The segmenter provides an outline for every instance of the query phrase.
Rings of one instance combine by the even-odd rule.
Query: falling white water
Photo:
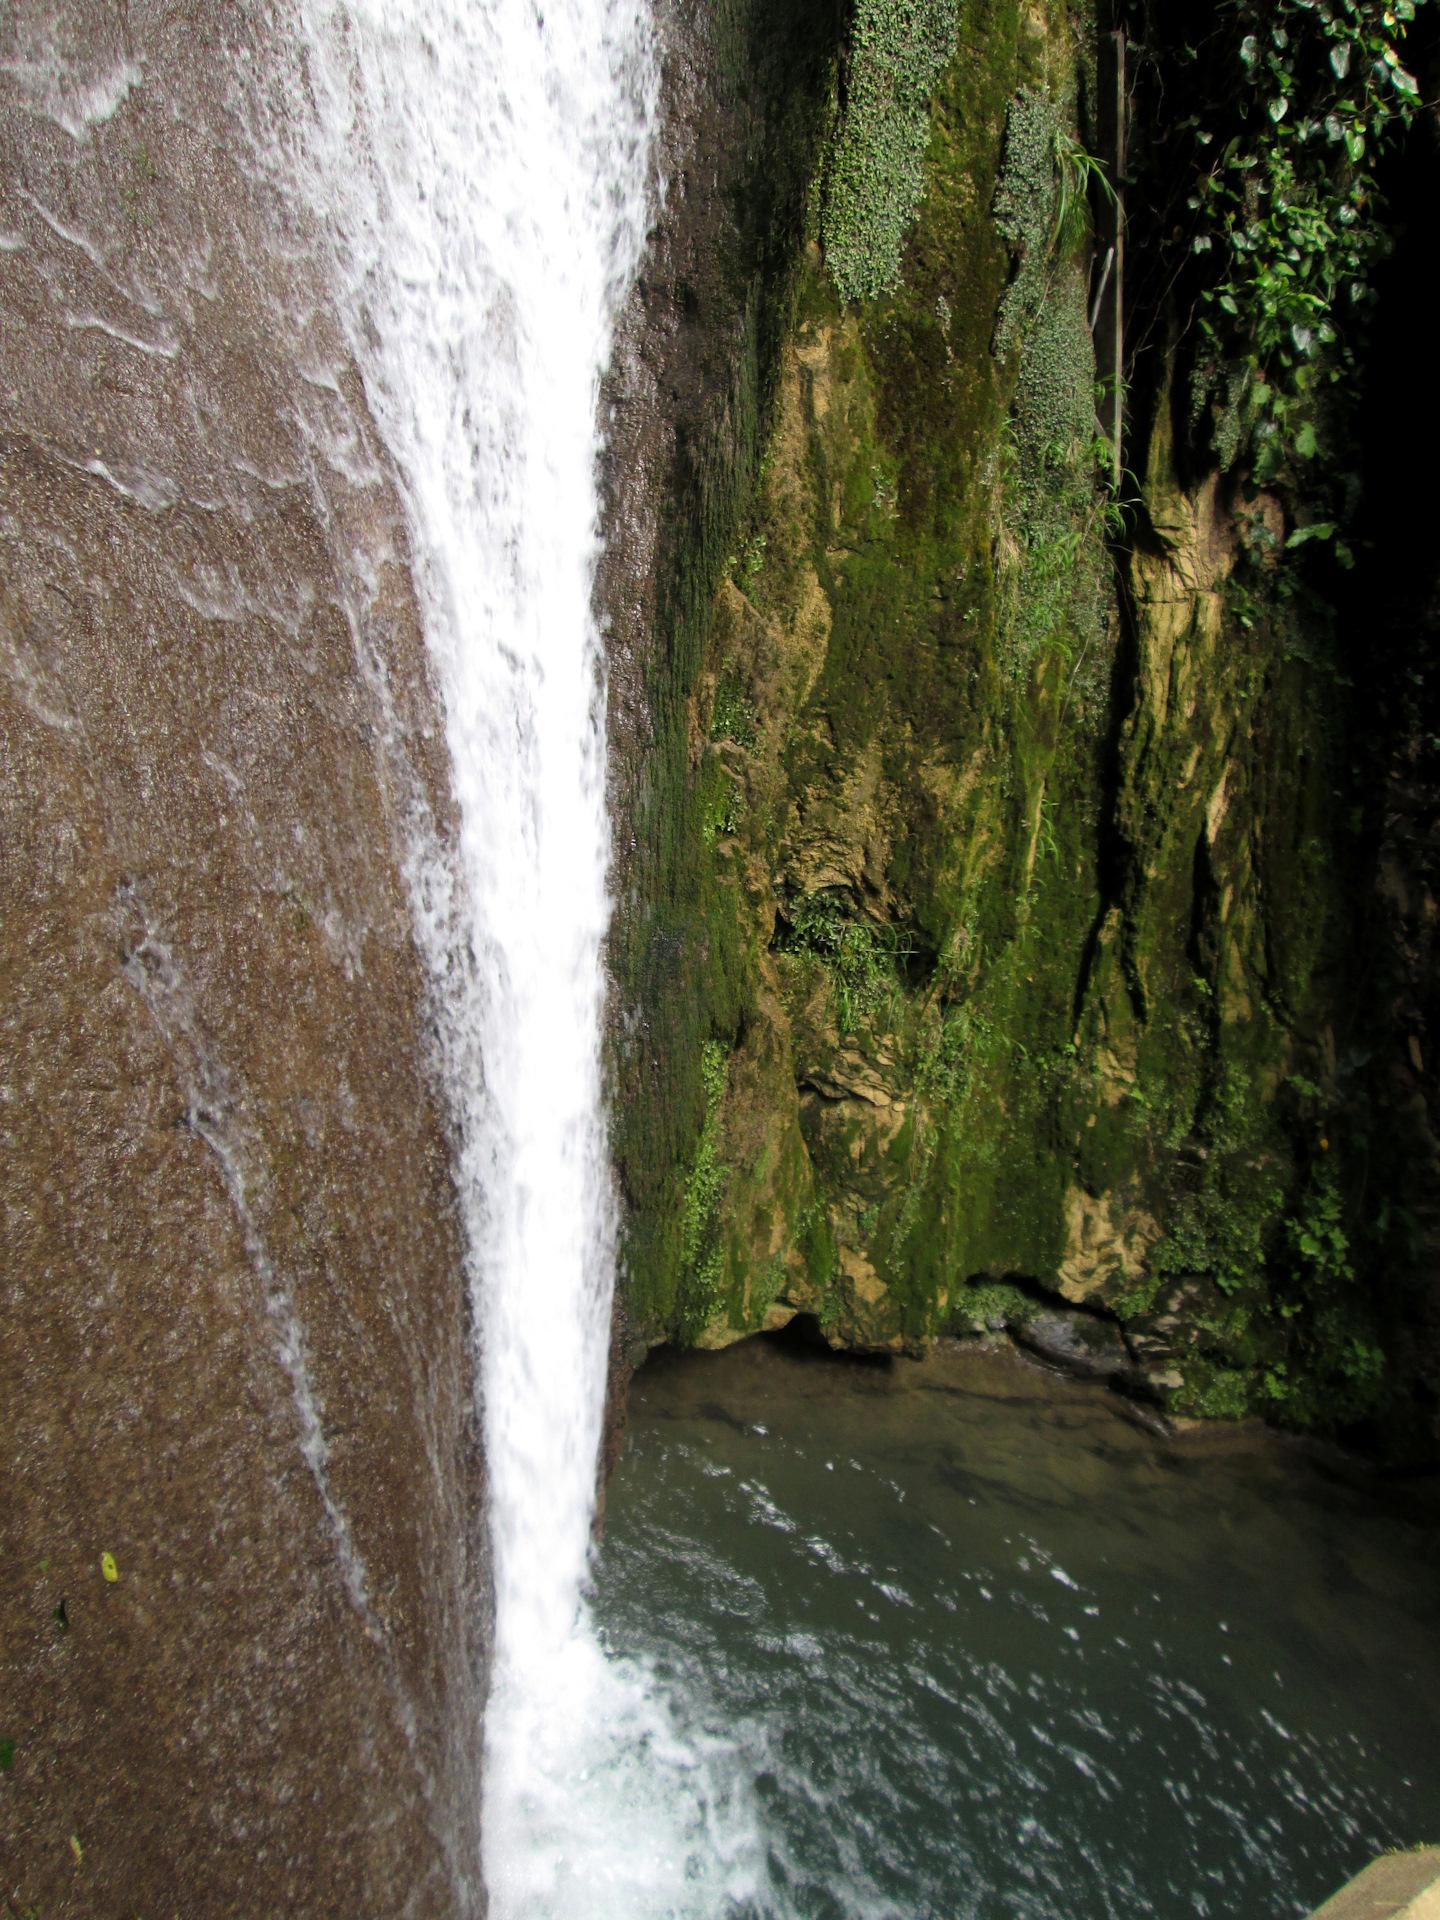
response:
[[[599,1648],[584,1604],[615,1252],[601,1088],[602,939],[607,921],[603,677],[591,601],[597,553],[597,403],[613,326],[642,252],[657,61],[643,0],[350,0],[303,8],[311,196],[335,250],[338,292],[352,348],[405,493],[428,642],[444,693],[453,783],[460,816],[463,955],[455,965],[455,921],[417,881],[416,920],[454,1030],[447,1042],[482,1349],[481,1376],[496,1590],[496,1663],[485,1728],[484,1849],[496,1916],[707,1914],[756,1894],[757,1837],[730,1737],[678,1731],[697,1715]]]

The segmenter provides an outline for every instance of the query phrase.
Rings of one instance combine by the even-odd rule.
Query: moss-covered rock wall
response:
[[[630,895],[617,946],[634,1018],[618,1044],[631,1332],[714,1346],[810,1312],[833,1344],[915,1353],[936,1336],[1024,1322],[1061,1300],[1121,1326],[1116,1372],[1128,1390],[1180,1414],[1266,1416],[1332,1430],[1375,1419],[1386,1400],[1395,1318],[1358,1243],[1353,1169],[1327,1135],[1355,1061],[1354,859],[1347,850],[1345,693],[1331,657],[1276,587],[1293,503],[1188,451],[1190,395],[1165,354],[1132,405],[1129,482],[1115,499],[1099,424],[1088,313],[1094,285],[1096,22],[1090,9],[984,0],[894,8],[864,0],[836,52],[809,69],[808,179],[793,173],[745,338],[747,413],[723,501],[672,487],[667,608],[655,634],[670,744],[650,761],[649,883]],[[867,178],[892,211],[907,135],[876,143],[872,46],[889,34],[902,75],[941,49],[918,194],[896,258],[892,220],[866,209]]]

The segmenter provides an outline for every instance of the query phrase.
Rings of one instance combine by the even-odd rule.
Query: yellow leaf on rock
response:
[[[107,1582],[112,1583],[118,1581],[118,1567],[113,1555],[108,1551],[101,1554],[101,1565],[103,1576]]]

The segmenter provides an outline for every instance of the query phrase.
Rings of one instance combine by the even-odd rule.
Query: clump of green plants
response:
[[[1288,1283],[1280,1293],[1279,1313],[1287,1333],[1287,1356],[1265,1373],[1264,1390],[1281,1417],[1300,1426],[1344,1426],[1377,1412],[1385,1393],[1386,1365],[1369,1293],[1356,1278],[1340,1189],[1328,1166],[1315,1166],[1299,1202],[1285,1222]]]
[[[840,901],[830,894],[813,894],[795,903],[775,944],[781,951],[812,956],[825,967],[837,1005],[837,1023],[842,1036],[851,1032],[862,1018],[886,1015],[892,1028],[905,991],[904,968],[915,952],[915,939],[908,930],[884,923],[878,924],[849,917]]]
[[[1010,1282],[979,1281],[967,1284],[959,1293],[954,1306],[953,1318],[956,1324],[977,1330],[1007,1328],[1025,1324],[1042,1310],[1040,1303]]]
[[[1062,254],[1079,246],[1089,234],[1090,197],[1092,190],[1101,198],[1115,203],[1115,191],[1100,160],[1092,154],[1064,126],[1057,126],[1052,140],[1058,187],[1053,234],[1054,245]]]
[[[758,717],[755,707],[745,698],[743,682],[732,659],[724,662],[716,687],[712,710],[709,737],[714,742],[728,740],[746,751],[752,750],[757,736]]]
[[[684,1330],[688,1339],[696,1339],[710,1318],[719,1298],[724,1253],[719,1234],[721,1205],[730,1170],[720,1159],[722,1142],[721,1110],[728,1084],[729,1054],[723,1043],[708,1040],[701,1050],[701,1076],[706,1098],[705,1117],[686,1186],[681,1225],[681,1301]]]
[[[1374,269],[1391,247],[1372,165],[1384,143],[1409,124],[1419,104],[1417,82],[1401,62],[1403,43],[1417,0],[1244,0],[1225,9],[1232,30],[1218,39],[1229,69],[1208,75],[1209,103],[1182,124],[1194,142],[1191,250],[1202,270],[1200,326],[1208,346],[1193,377],[1196,413],[1211,408],[1215,450],[1225,465],[1248,451],[1259,483],[1271,482],[1288,463],[1303,470],[1326,453],[1327,394],[1357,389],[1358,364]],[[1341,563],[1349,563],[1336,516],[1312,518],[1290,535],[1290,546],[1334,539]]]
[[[1185,1369],[1184,1383],[1174,1394],[1172,1404],[1176,1410],[1208,1419],[1241,1420],[1251,1411],[1253,1399],[1251,1376],[1245,1370],[1202,1360],[1190,1362]]]
[[[1177,1201],[1172,1228],[1157,1248],[1151,1262],[1152,1294],[1169,1280],[1194,1274],[1210,1280],[1222,1295],[1232,1297],[1260,1282],[1267,1266],[1266,1231],[1284,1199],[1278,1184],[1266,1181],[1255,1190],[1239,1188],[1223,1169],[1215,1182],[1204,1184],[1196,1194]]]
[[[1001,303],[994,342],[997,358],[1018,351],[1019,367],[1006,449],[1003,514],[1008,537],[1000,543],[998,651],[1010,674],[1021,677],[1047,643],[1060,645],[1072,682],[1099,648],[1104,535],[1111,504],[1098,479],[1110,465],[1111,445],[1096,433],[1094,350],[1086,310],[1086,281],[1078,255],[1088,229],[1090,188],[1104,173],[1075,138],[1055,102],[1044,92],[1022,87],[1011,105],[994,211],[999,230],[1017,257],[1016,273]]]
[[[707,844],[713,844],[717,838],[729,838],[737,832],[745,817],[745,800],[740,784],[722,771],[717,779],[707,785],[702,797],[702,836]]]
[[[899,277],[902,247],[924,189],[923,163],[929,134],[929,107],[934,88],[956,42],[957,0],[857,0],[850,42],[843,108],[824,166],[821,237],[826,263],[843,301],[872,299],[892,288]]]
[[[991,1036],[991,1025],[973,1002],[967,1001],[959,1006],[948,1009],[938,1023],[927,1028],[921,1040],[915,1078],[917,1092],[937,1102],[954,1103],[963,1099],[970,1086],[976,1053]]]

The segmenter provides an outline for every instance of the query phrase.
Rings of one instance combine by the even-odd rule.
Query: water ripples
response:
[[[1119,1482],[1067,1497],[1055,1483],[1078,1479],[1074,1434],[1061,1427],[1011,1462],[1013,1486],[976,1474],[959,1496],[910,1432],[837,1473],[815,1458],[829,1413],[813,1402],[792,1437],[772,1408],[763,1423],[693,1417],[667,1402],[664,1421],[639,1414],[636,1447],[613,1488],[596,1607],[611,1652],[644,1659],[667,1689],[678,1724],[725,1728],[726,1805],[748,1807],[758,1826],[748,1853],[764,1870],[740,1904],[655,1911],[831,1916],[1054,1915],[1303,1913],[1375,1850],[1423,1838],[1406,1820],[1440,1813],[1438,1783],[1405,1772],[1404,1753],[1362,1733],[1400,1715],[1411,1758],[1429,1736],[1398,1672],[1389,1700],[1306,1657],[1289,1608],[1299,1570],[1276,1559],[1274,1584],[1234,1555],[1235,1514],[1177,1475],[1167,1528],[1190,1536],[1185,1560],[1166,1564],[1167,1530],[1137,1568],[1134,1540],[1156,1517]],[[1208,1545],[1213,1577],[1196,1581],[1190,1555]],[[1252,1494],[1239,1515],[1263,1531],[1264,1510]],[[1092,1474],[1101,1449],[1078,1449]]]

